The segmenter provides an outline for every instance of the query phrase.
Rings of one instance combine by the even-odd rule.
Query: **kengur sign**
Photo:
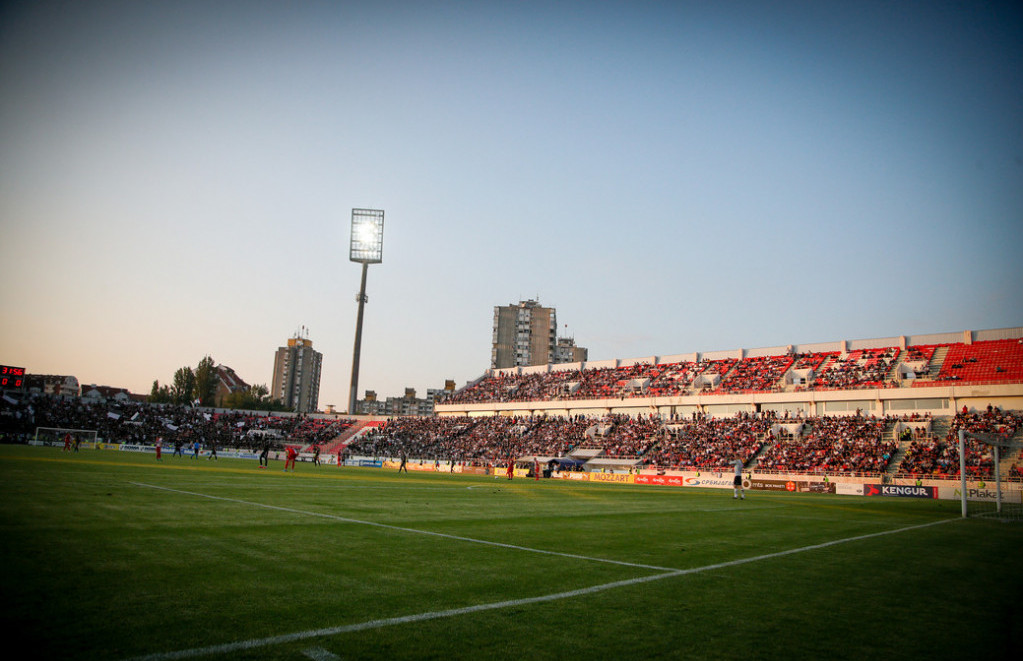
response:
[[[879,496],[902,497],[925,498],[938,498],[938,491],[937,487],[923,486],[897,485],[869,484],[864,484],[863,488],[865,496]]]

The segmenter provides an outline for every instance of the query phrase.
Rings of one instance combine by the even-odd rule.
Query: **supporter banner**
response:
[[[864,496],[879,496],[902,497],[925,498],[938,498],[938,488],[926,486],[894,485],[872,484],[863,484]]]

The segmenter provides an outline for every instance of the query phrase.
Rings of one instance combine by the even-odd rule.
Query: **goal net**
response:
[[[1019,444],[1013,444],[1010,439],[993,434],[970,433],[964,430],[959,430],[959,451],[961,466],[961,483],[960,487],[963,516],[987,517],[1007,521],[1023,521],[1023,505],[1021,483],[1014,477],[1006,474],[1006,470],[1000,465],[1005,458],[1019,452]],[[993,461],[993,473],[987,478],[976,478],[967,480],[964,457],[972,452],[991,453]]]
[[[34,444],[64,447],[66,439],[70,436],[70,449],[75,449],[76,440],[79,448],[96,448],[97,430],[92,430],[61,428],[37,427],[35,433]]]

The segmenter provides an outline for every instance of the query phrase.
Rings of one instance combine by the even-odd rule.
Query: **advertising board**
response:
[[[904,497],[919,498],[938,498],[938,488],[927,486],[903,485],[863,484],[863,495],[868,496]]]

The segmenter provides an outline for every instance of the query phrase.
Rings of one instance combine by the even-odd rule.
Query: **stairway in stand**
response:
[[[357,420],[353,425],[349,427],[341,434],[323,445],[322,450],[325,454],[335,454],[339,448],[346,446],[351,440],[366,428],[370,426],[375,426],[376,423],[361,420]]]
[[[949,350],[949,346],[940,346],[935,351],[929,364],[927,378],[932,380],[936,378],[940,372],[944,364],[944,362]]]

